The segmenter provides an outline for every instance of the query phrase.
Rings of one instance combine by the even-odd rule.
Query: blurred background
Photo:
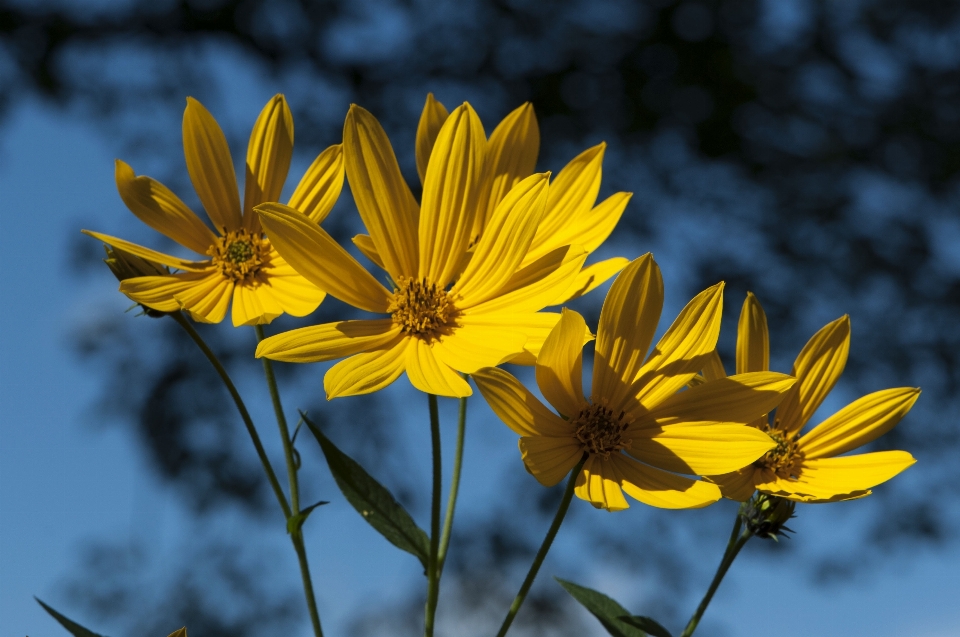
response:
[[[585,147],[607,141],[601,198],[619,190],[635,193],[619,226],[597,257],[654,253],[664,272],[667,297],[661,332],[693,294],[721,279],[727,282],[721,351],[730,369],[739,308],[748,289],[757,294],[770,318],[773,369],[787,372],[806,339],[827,322],[848,312],[854,332],[847,371],[813,422],[866,393],[893,386],[922,386],[923,396],[901,425],[873,447],[907,449],[919,459],[915,467],[860,502],[799,506],[794,536],[778,544],[754,540],[740,556],[697,632],[705,637],[776,631],[776,635],[960,636],[960,461],[960,180],[960,5],[932,0],[762,1],[336,0],[5,0],[0,3],[0,177],[4,311],[0,313],[0,629],[4,635],[65,635],[33,600],[33,594],[95,631],[111,635],[165,635],[185,624],[195,637],[307,636],[309,629],[294,555],[242,424],[208,363],[172,320],[136,316],[103,263],[102,245],[78,232],[90,228],[164,250],[175,249],[127,212],[114,188],[113,159],[163,181],[199,212],[184,166],[180,125],[186,95],[197,97],[217,117],[239,162],[258,111],[274,93],[284,92],[294,112],[296,141],[290,188],[321,149],[340,141],[347,105],[358,102],[381,119],[415,193],[414,132],[427,91],[451,107],[470,100],[490,130],[524,100],[533,102],[542,130],[539,170],[557,171]],[[669,512],[636,505],[623,513],[606,514],[577,500],[513,630],[524,635],[602,635],[604,630],[552,581],[554,575],[599,589],[678,632],[710,581],[737,509],[728,502],[697,511]],[[523,470],[514,436],[478,398],[470,400],[464,480],[438,618],[440,634],[479,635],[495,631],[552,517],[562,488],[544,489]],[[301,437],[303,501],[330,500],[304,526],[324,627],[329,635],[418,634],[425,581],[416,559],[389,546],[343,501],[313,441]],[[390,488],[425,528],[429,517],[429,436],[426,400],[403,379],[374,396],[323,401],[323,365],[279,365],[287,413],[306,408],[336,442]],[[251,330],[225,324],[200,328],[237,381],[277,467],[283,462]],[[347,190],[324,227],[345,243],[362,228]],[[266,333],[350,316],[350,309],[330,298],[307,320],[278,319]],[[456,402],[440,401],[448,482]],[[605,287],[574,304],[595,326]]]

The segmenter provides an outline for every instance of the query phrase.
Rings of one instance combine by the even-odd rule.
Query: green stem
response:
[[[431,429],[432,454],[433,462],[430,546],[427,573],[428,581],[427,598],[425,612],[425,637],[432,637],[434,629],[434,621],[439,593],[439,573],[440,503],[442,484],[442,472],[440,434],[438,403],[436,395],[428,394]]]
[[[264,449],[256,429],[239,393],[226,371],[215,354],[208,346],[189,321],[179,311],[169,314],[188,334],[204,354],[215,369],[232,397],[248,432],[271,486],[285,517],[290,518],[291,510],[281,486]]]
[[[297,467],[294,457],[294,451],[282,405],[271,361],[266,358],[262,358],[265,375],[281,436],[287,468],[293,516],[299,516],[301,510],[300,506]],[[290,520],[292,516],[288,514],[288,527],[299,562],[306,600],[315,637],[322,637],[322,630],[314,593],[305,547],[299,521],[290,529]],[[262,325],[256,325],[255,329],[259,341],[263,341],[265,337]]]
[[[738,512],[733,529],[723,556],[712,581],[707,591],[680,637],[691,637],[697,627],[702,616],[726,573],[742,548],[753,535],[746,527],[742,529],[742,514]]]
[[[575,488],[578,476],[587,458],[586,453],[571,473],[558,510],[543,542],[537,553],[526,577],[518,593],[514,599],[496,637],[503,637],[508,631],[528,592],[532,585],[541,565],[549,550],[569,507]]]
[[[442,575],[451,534],[461,474],[466,420],[467,397],[459,398],[459,411],[456,450],[455,454],[451,484],[440,543],[438,557],[438,578]]]

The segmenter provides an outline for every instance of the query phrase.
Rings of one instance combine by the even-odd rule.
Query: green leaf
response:
[[[620,617],[631,617],[630,613],[617,602],[609,597],[599,592],[559,578],[555,578],[564,589],[598,619],[607,631],[614,637],[646,637],[647,633],[643,630],[621,620]]]
[[[366,472],[360,465],[338,449],[305,415],[301,415],[320,445],[337,485],[350,504],[360,513],[369,524],[395,546],[417,557],[426,571],[429,556],[429,539],[426,533],[418,527],[411,517],[396,500],[389,491]]]
[[[292,515],[287,521],[287,531],[289,535],[300,530],[306,520],[315,508],[330,503],[327,501],[320,501],[302,510],[297,514]]]
[[[104,637],[83,627],[64,616],[37,598],[34,599],[54,618],[75,637]]]
[[[618,617],[621,621],[641,629],[653,637],[673,637],[667,629],[650,617],[640,616],[631,616],[627,615]]]

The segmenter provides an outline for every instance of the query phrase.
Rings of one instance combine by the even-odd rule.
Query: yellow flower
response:
[[[326,294],[295,272],[277,253],[262,231],[253,206],[279,198],[288,171],[293,148],[293,120],[283,95],[275,95],[264,108],[252,130],[247,151],[245,187],[242,210],[234,168],[225,137],[212,115],[196,100],[188,98],[183,120],[183,139],[188,172],[200,200],[217,231],[216,235],[172,191],[153,179],[136,175],[131,167],[118,159],[116,163],[116,182],[121,197],[129,209],[146,224],[185,247],[209,258],[194,262],[171,256],[114,237],[88,231],[84,232],[133,255],[183,271],[175,274],[136,277],[124,280],[119,290],[138,303],[162,312],[186,311],[197,321],[216,323],[222,320],[233,298],[233,325],[266,324],[283,313],[302,317],[314,311]],[[341,145],[334,145],[318,155],[287,203],[304,212],[315,225],[324,219],[340,195],[344,172]]]
[[[602,164],[606,143],[601,143],[586,150],[570,161],[551,183],[544,215],[520,267],[535,269],[539,260],[546,259],[556,250],[566,250],[576,245],[566,258],[577,258],[581,248],[590,254],[601,245],[614,229],[633,193],[617,192],[595,206],[601,183]],[[477,205],[478,209],[471,234],[472,244],[476,244],[491,220],[497,205],[516,184],[533,173],[539,153],[539,130],[532,104],[526,103],[513,111],[496,127],[486,144],[486,160],[481,172]],[[440,130],[448,115],[446,108],[430,93],[427,98],[418,127],[416,141],[416,164],[422,182],[425,177],[431,153]],[[617,256],[583,268],[573,286],[549,305],[558,305],[589,292],[619,272],[629,261]],[[379,264],[379,256],[366,235],[360,235],[353,240],[372,261]],[[533,357],[528,357],[518,362],[533,364]]]
[[[392,291],[384,287],[324,231],[301,214],[277,203],[258,206],[264,228],[281,255],[301,274],[333,296],[360,309],[390,315],[382,319],[338,322],[295,330],[263,340],[256,356],[291,362],[316,362],[350,356],[327,371],[324,384],[328,398],[374,392],[393,382],[405,371],[414,387],[431,394],[460,397],[471,395],[471,388],[457,372],[470,373],[482,367],[497,365],[522,351],[529,341],[541,343],[560,316],[539,311],[570,289],[586,255],[582,250],[572,260],[559,250],[550,264],[534,273],[520,269],[548,200],[548,174],[532,175],[516,185],[498,205],[466,268],[465,262],[477,209],[477,186],[484,161],[486,141],[480,120],[468,103],[452,111],[440,129],[424,180],[422,206],[418,206],[402,177],[389,140],[373,115],[353,105],[345,121],[344,150],[347,177],[373,247],[392,281]]]
[[[663,292],[660,270],[649,253],[629,264],[615,280],[603,305],[597,336],[590,400],[586,399],[582,387],[582,342],[587,329],[582,316],[567,309],[544,343],[536,364],[536,380],[543,396],[561,415],[555,415],[509,373],[495,368],[481,370],[472,376],[495,413],[522,438],[518,442],[525,466],[546,487],[556,484],[587,454],[587,458],[577,481],[576,494],[599,508],[618,510],[629,507],[623,492],[646,504],[666,508],[704,507],[720,498],[718,487],[686,476],[716,473],[716,467],[742,468],[775,446],[769,436],[745,424],[777,405],[795,380],[785,375],[767,372],[736,375],[682,391],[715,346],[719,331],[723,283],[701,292],[688,304],[644,361],[662,310]]]
[[[731,473],[712,477],[720,486],[724,496],[741,501],[748,500],[755,490],[800,502],[830,502],[859,498],[871,494],[870,488],[890,479],[914,463],[914,458],[905,451],[886,451],[840,456],[873,440],[893,428],[910,409],[920,395],[919,388],[896,388],[875,392],[856,400],[801,436],[800,432],[836,383],[844,368],[849,350],[850,326],[849,316],[843,316],[825,326],[810,339],[795,361],[792,373],[799,381],[777,409],[772,427],[766,415],[751,424],[772,436],[778,445],[750,466]],[[756,297],[748,292],[739,321],[736,364],[738,373],[766,371],[769,365],[769,342],[766,316]],[[707,378],[724,376],[723,366],[714,352],[711,363],[703,370]]]

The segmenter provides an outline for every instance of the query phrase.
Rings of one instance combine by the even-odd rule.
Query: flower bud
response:
[[[742,505],[741,514],[749,531],[752,535],[777,541],[778,536],[785,536],[793,531],[785,526],[786,522],[794,517],[796,502],[786,499],[757,492],[752,499]]]
[[[169,269],[161,265],[108,245],[104,244],[105,251],[107,256],[104,261],[119,281],[142,276],[165,276],[170,274]],[[139,305],[147,316],[158,318],[168,313]]]

